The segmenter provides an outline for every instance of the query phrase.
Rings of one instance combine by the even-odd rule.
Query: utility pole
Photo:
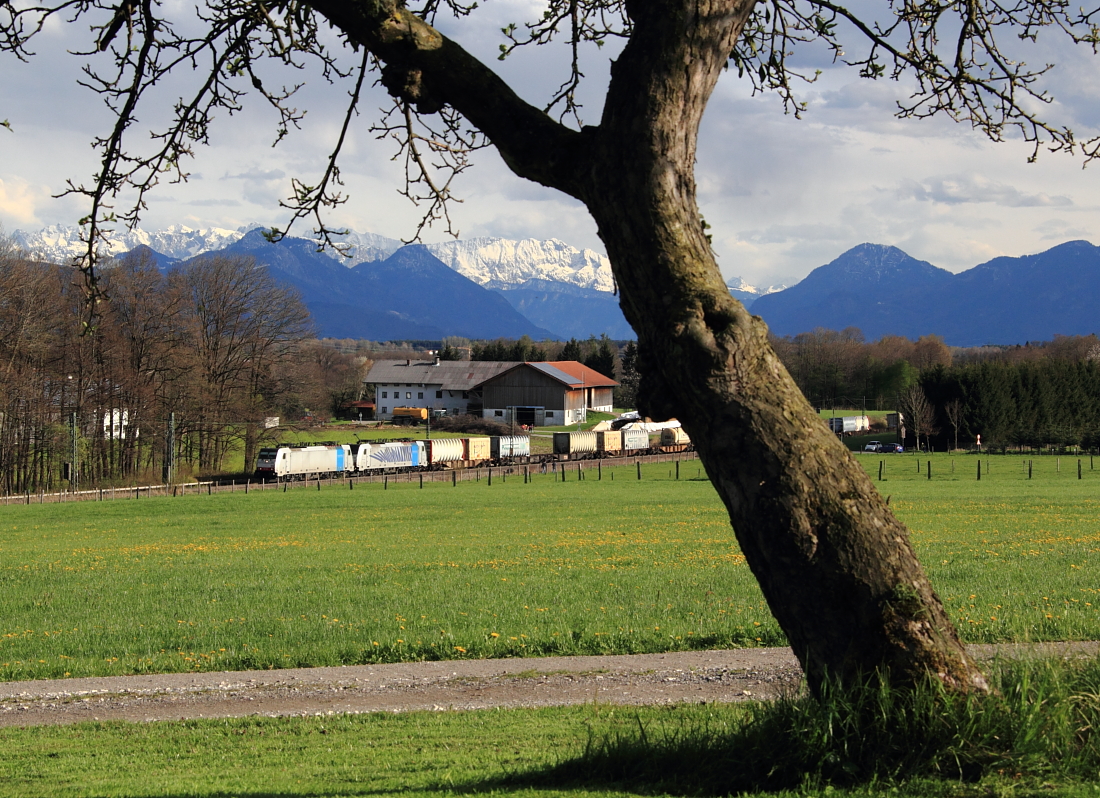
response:
[[[71,466],[70,474],[71,488],[74,493],[78,490],[78,427],[77,414],[74,410],[70,415]]]
[[[163,478],[165,484],[172,484],[174,475],[175,434],[175,413],[171,412],[169,415],[166,434],[166,446],[164,459]]]

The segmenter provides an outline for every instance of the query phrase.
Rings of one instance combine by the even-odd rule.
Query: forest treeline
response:
[[[771,337],[773,347],[809,401],[818,408],[904,411],[909,433],[938,449],[973,445],[979,433],[987,446],[1100,446],[1100,340],[1095,336],[1056,336],[1050,341],[1007,346],[950,347],[938,336],[927,336],[914,340],[892,335],[868,343],[856,327],[839,331],[820,329],[794,336]],[[637,347],[634,342],[614,342],[605,338],[580,341],[535,343],[529,339],[485,341],[446,338],[442,356],[451,359],[510,360],[579,360],[620,381],[615,406],[633,408],[639,379],[636,371]]]
[[[867,343],[857,328],[838,331],[820,329],[800,335],[773,339],[773,346],[807,398],[818,407],[901,410],[907,415],[909,431],[937,449],[973,445],[980,434],[984,445],[993,447],[1100,446],[1100,339],[1095,336],[1055,336],[1052,341],[967,348],[948,347],[938,336],[927,336],[914,341],[894,335]]]
[[[131,257],[110,264],[101,273],[105,298],[89,309],[79,271],[30,261],[9,244],[0,244],[0,492],[15,493],[54,490],[70,485],[68,466],[76,460],[79,486],[118,484],[160,476],[167,461],[184,474],[212,474],[224,469],[228,452],[244,449],[246,462],[252,462],[265,436],[265,420],[274,416],[299,418],[312,409],[327,419],[333,406],[354,398],[362,379],[362,359],[322,345],[313,337],[309,314],[294,290],[278,283],[250,260],[224,257],[201,258],[162,274],[152,261]],[[173,448],[169,453],[169,421],[174,417]]]

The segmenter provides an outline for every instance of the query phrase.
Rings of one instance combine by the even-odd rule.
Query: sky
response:
[[[724,75],[708,107],[700,137],[697,177],[701,212],[711,226],[718,263],[727,279],[738,277],[755,286],[788,285],[864,241],[892,245],[955,273],[1001,255],[1031,255],[1073,238],[1100,242],[1100,163],[1084,169],[1081,157],[1045,153],[1029,165],[1030,147],[1019,140],[995,144],[961,124],[943,120],[897,120],[892,111],[907,91],[896,82],[859,80],[854,70],[835,67],[817,51],[798,55],[804,65],[823,69],[818,81],[799,90],[808,108],[802,119],[785,114],[776,95],[754,96],[734,72]],[[97,165],[90,139],[109,131],[111,118],[101,99],[78,85],[83,58],[66,51],[87,49],[87,23],[52,24],[35,44],[36,55],[26,64],[0,53],[0,121],[8,120],[12,130],[0,128],[0,229],[6,232],[74,224],[88,209],[77,197],[56,198],[68,181],[89,183]],[[209,146],[196,147],[187,184],[160,186],[151,196],[140,226],[150,231],[181,224],[194,228],[284,224],[288,215],[277,203],[289,194],[291,177],[314,183],[337,135],[349,84],[327,85],[313,69],[301,73],[269,72],[264,83],[306,81],[294,104],[308,110],[302,127],[273,149],[276,116],[254,96],[246,97],[244,111],[217,120]],[[554,238],[603,252],[591,218],[577,201],[513,176],[491,149],[476,153],[474,167],[459,178],[454,218],[461,237]],[[372,112],[387,104],[383,89],[371,88],[353,125],[341,162],[348,202],[331,213],[331,224],[405,240],[414,234],[420,211],[397,193],[403,174],[392,144],[371,133]],[[487,0],[468,20],[439,24],[443,31],[498,70],[524,98],[541,106],[562,77],[564,47],[527,49],[503,62],[496,61],[503,24],[533,19],[542,6],[533,0]],[[1100,86],[1095,55],[1043,37],[1026,58],[1032,63],[1057,62],[1046,83],[1056,99],[1049,114],[1085,138],[1100,132]],[[614,46],[584,53],[583,118],[596,122]],[[139,147],[184,86],[198,78],[186,72],[157,95],[160,105],[142,109],[132,134]],[[444,240],[445,231],[439,226],[424,234],[425,241]],[[188,8],[184,3],[168,0],[166,8]],[[309,234],[305,223],[295,233]]]

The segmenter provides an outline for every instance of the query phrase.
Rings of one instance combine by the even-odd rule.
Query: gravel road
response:
[[[425,710],[463,710],[496,707],[536,707],[597,702],[624,705],[745,701],[770,698],[799,686],[802,672],[788,647],[619,656],[448,661],[261,671],[168,674],[0,683],[0,726],[28,726],[116,720],[135,722],[223,717],[308,715]],[[1100,649],[1098,642],[1029,646],[971,647],[978,657],[1038,655],[1095,656]]]

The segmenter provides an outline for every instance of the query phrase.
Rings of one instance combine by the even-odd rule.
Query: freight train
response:
[[[636,430],[599,432],[558,432],[553,435],[554,455],[531,455],[530,435],[435,439],[419,441],[359,442],[355,444],[318,444],[306,446],[280,445],[262,448],[258,456],[255,472],[257,478],[267,481],[282,481],[364,475],[414,470],[432,470],[497,465],[539,463],[551,461],[638,455],[666,451],[684,451],[691,446],[683,432],[675,442],[651,447],[648,433]]]

